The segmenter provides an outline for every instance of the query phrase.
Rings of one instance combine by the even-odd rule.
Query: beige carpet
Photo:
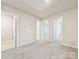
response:
[[[2,52],[2,59],[78,59],[77,56],[77,49],[64,46],[60,44],[58,44],[54,42],[53,43],[51,42],[47,42],[39,43],[39,42],[28,46],[24,46],[19,48],[14,49],[4,52]]]

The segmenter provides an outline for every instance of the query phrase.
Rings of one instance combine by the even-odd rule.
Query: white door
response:
[[[1,17],[1,51],[3,51],[13,48],[15,48],[15,26],[14,23],[15,25],[15,20],[13,18],[15,17],[11,16],[2,14]]]

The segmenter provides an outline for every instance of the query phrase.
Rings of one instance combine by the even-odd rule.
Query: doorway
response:
[[[15,48],[15,21],[14,16],[9,15],[5,14],[1,14],[1,51],[5,51],[9,49]]]

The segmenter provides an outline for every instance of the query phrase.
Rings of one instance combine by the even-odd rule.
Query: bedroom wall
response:
[[[1,6],[2,10],[3,11],[7,13],[10,13],[12,15],[16,17],[17,18],[15,18],[17,23],[16,26],[17,26],[16,29],[17,33],[16,34],[16,39],[17,45],[16,43],[17,47],[19,47],[25,45],[29,43],[34,42],[37,40],[36,37],[36,23],[38,19],[37,17],[31,15],[24,12],[22,12],[14,8],[12,8],[8,6],[2,4],[2,8]]]
[[[63,19],[64,23],[63,22],[64,28],[64,37],[62,41],[62,44],[72,47],[77,48],[78,41],[77,36],[77,20],[78,22],[77,15],[78,17],[77,12],[78,14],[77,8],[73,8],[75,9],[70,10],[60,13],[58,13],[58,14],[47,17],[48,20],[49,18],[49,24],[50,22],[49,28],[49,32],[50,30],[49,35],[49,40],[52,40],[52,34],[53,36],[52,29],[53,29],[52,26],[52,22],[54,19],[54,17],[61,17],[62,15]]]
[[[26,15],[21,14],[21,15],[18,16],[18,42],[17,40],[18,44],[19,45],[21,45],[19,46],[23,45],[33,42],[37,40],[36,35],[36,23],[37,19],[36,18],[32,16]]]
[[[64,23],[64,36],[63,43],[70,46],[77,48],[78,41],[77,34],[78,33],[77,29],[77,25],[78,17],[77,18],[78,14],[76,13],[78,13],[77,9],[72,9],[74,10],[71,10],[67,12],[63,13]]]

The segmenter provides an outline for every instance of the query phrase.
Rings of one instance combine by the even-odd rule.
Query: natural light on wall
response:
[[[40,40],[40,29],[41,21],[37,21],[37,40]]]

